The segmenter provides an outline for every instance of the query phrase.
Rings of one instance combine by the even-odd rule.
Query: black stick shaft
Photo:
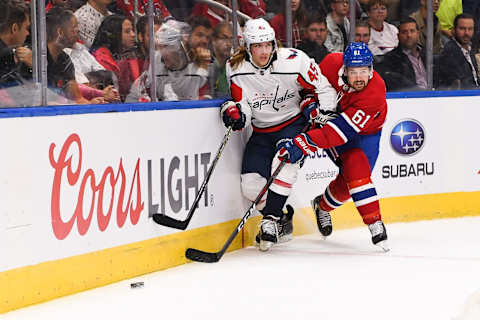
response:
[[[240,221],[237,225],[235,229],[227,240],[223,246],[220,251],[213,253],[206,252],[199,250],[191,248],[187,249],[186,253],[186,257],[191,260],[201,262],[215,262],[219,261],[242,228],[243,228],[246,222],[251,215],[254,211],[256,206],[280,172],[285,165],[287,160],[282,160],[270,177],[256,198]],[[305,132],[309,128],[308,124],[301,132]]]
[[[224,150],[231,135],[232,127],[230,126],[227,130],[223,138],[219,148],[213,161],[199,190],[189,211],[185,220],[177,220],[163,214],[154,214],[154,221],[159,224],[174,228],[179,229],[185,230],[194,214],[200,200],[204,192],[212,174]]]

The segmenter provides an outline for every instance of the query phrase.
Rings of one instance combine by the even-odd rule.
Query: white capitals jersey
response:
[[[281,48],[276,51],[276,59],[266,69],[259,69],[248,61],[242,61],[236,69],[232,70],[231,65],[227,62],[226,72],[230,85],[233,100],[240,103],[241,107],[247,118],[247,123],[251,122],[255,131],[276,131],[292,120],[298,118],[301,114],[300,103],[302,99],[301,92],[314,94],[323,110],[336,110],[336,91],[321,73],[317,64],[303,52],[297,49],[287,48]]]

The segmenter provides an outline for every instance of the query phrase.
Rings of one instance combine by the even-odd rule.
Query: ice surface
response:
[[[265,254],[252,247],[227,254],[216,264],[193,263],[129,280],[4,314],[1,319],[29,320],[76,319],[231,319],[350,319],[386,320],[403,319],[446,319],[463,320],[480,319],[480,217],[391,224],[386,225],[391,251],[387,253],[372,245],[367,227],[336,231],[326,240],[322,240],[319,234],[297,237],[292,241],[275,247]],[[144,281],[144,288],[131,289],[130,283]]]

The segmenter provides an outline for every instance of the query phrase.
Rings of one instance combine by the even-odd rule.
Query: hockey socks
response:
[[[336,179],[329,184],[325,191],[321,196],[319,203],[320,208],[325,211],[329,212],[339,207],[348,200],[350,199],[350,195],[347,184],[341,175],[338,175]]]
[[[262,214],[265,216],[269,215],[274,216],[280,218],[283,216],[283,207],[285,204],[287,200],[288,196],[281,195],[271,190],[269,190],[267,196],[265,208],[262,210]]]
[[[361,179],[349,182],[348,184],[350,193],[353,200],[357,209],[362,217],[364,223],[369,225],[377,221],[381,220],[381,216],[380,211],[378,197],[374,186],[369,176],[368,178]]]

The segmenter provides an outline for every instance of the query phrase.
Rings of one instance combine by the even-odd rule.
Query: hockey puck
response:
[[[141,282],[134,282],[130,284],[131,289],[135,289],[142,288],[144,287],[144,283],[143,281]]]

